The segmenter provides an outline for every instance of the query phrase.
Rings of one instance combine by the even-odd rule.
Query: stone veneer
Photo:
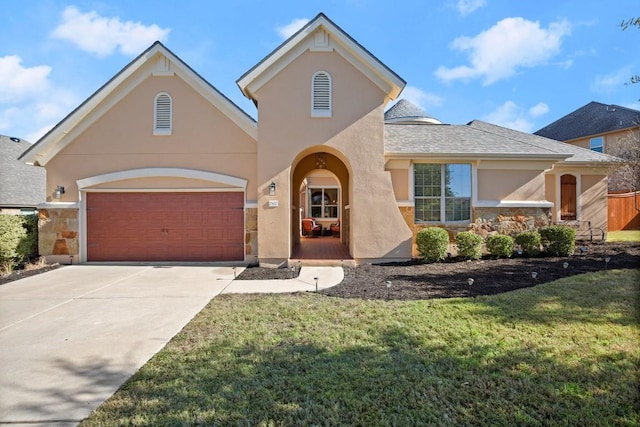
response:
[[[504,208],[500,207],[478,208],[473,208],[473,222],[469,223],[441,224],[427,224],[415,223],[414,207],[400,206],[399,209],[405,221],[412,231],[413,235],[412,248],[412,256],[418,256],[415,240],[417,233],[424,228],[437,226],[447,230],[451,242],[455,241],[455,235],[462,231],[472,231],[486,238],[489,234],[498,233],[512,235],[525,231],[539,228],[551,224],[551,208]]]
[[[72,257],[77,257],[79,252],[78,233],[79,228],[78,217],[79,212],[77,206],[69,207],[54,207],[49,205],[45,208],[39,206],[38,213],[38,242],[40,255],[47,257],[54,256],[58,259],[63,260],[66,256],[71,263]]]
[[[245,208],[245,262],[252,262],[258,259],[258,241],[257,237],[258,231],[258,223],[257,218],[258,212],[258,208]]]

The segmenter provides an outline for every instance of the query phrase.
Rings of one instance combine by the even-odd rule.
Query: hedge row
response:
[[[497,234],[488,236],[486,240],[473,232],[461,232],[456,235],[455,241],[458,251],[458,256],[467,259],[479,259],[482,255],[482,245],[484,242],[489,253],[497,257],[511,257],[516,250],[520,253],[527,256],[534,256],[543,253],[550,256],[568,256],[573,254],[575,250],[575,230],[571,227],[559,225],[552,225],[536,230],[520,233],[514,238],[507,235]],[[436,262],[445,259],[449,242],[448,233],[445,229],[437,227],[430,227],[419,231],[416,237],[416,242],[419,254],[425,262]]]
[[[38,256],[38,252],[37,215],[14,215],[0,214],[0,264],[6,268],[12,268],[21,264]]]

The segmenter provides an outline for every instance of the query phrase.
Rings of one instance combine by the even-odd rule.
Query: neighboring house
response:
[[[321,13],[237,80],[238,87],[259,109],[257,123],[163,45],[157,41],[71,113],[21,157],[24,162],[43,166],[48,172],[47,203],[41,206],[40,250],[46,257],[84,261],[184,260],[189,261],[227,260],[279,265],[286,263],[301,238],[300,219],[311,215],[326,227],[340,219],[340,239],[356,262],[407,260],[416,253],[412,245],[417,231],[427,226],[443,226],[453,235],[460,230],[516,231],[568,220],[584,221],[606,229],[607,168],[616,158],[555,141],[477,121],[461,126],[443,124],[406,102],[399,102],[385,114],[385,107],[399,96],[406,82]]]
[[[616,105],[609,105],[593,101],[535,132],[534,134],[591,150],[620,157],[625,157],[625,151],[630,151],[628,145],[634,144],[636,154],[640,149],[640,111]],[[610,174],[608,183],[609,191],[613,193],[618,193],[638,190],[637,174],[629,173],[628,169],[623,168]]]
[[[31,147],[30,143],[19,138],[0,135],[0,213],[15,214],[21,214],[34,213],[37,205],[45,201],[45,190],[46,172],[44,168],[28,165],[18,159],[23,152]]]

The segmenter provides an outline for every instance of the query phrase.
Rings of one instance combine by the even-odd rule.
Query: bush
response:
[[[37,215],[20,216],[0,214],[0,263],[6,266],[16,266],[20,264],[24,261],[36,257],[38,252],[37,241]]]
[[[458,255],[464,258],[471,259],[477,259],[481,258],[482,254],[482,245],[483,241],[482,237],[474,233],[470,232],[459,232],[456,237],[456,245],[458,249]]]
[[[540,254],[541,241],[541,237],[538,231],[533,230],[533,231],[522,232],[516,236],[514,240],[515,244],[519,246],[524,254],[528,256],[534,256]]]
[[[499,257],[511,257],[513,253],[515,244],[514,243],[514,239],[510,236],[502,234],[494,234],[487,237],[486,242],[486,247],[489,252],[493,255]]]
[[[545,252],[552,256],[569,256],[573,254],[575,250],[575,241],[576,233],[574,229],[568,226],[558,225],[551,225],[540,229],[541,242]]]
[[[445,259],[449,242],[449,237],[448,233],[445,229],[437,227],[430,227],[419,231],[416,237],[416,241],[418,252],[425,262],[436,262]]]

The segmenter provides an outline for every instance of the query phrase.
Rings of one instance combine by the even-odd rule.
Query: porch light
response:
[[[276,187],[277,187],[275,182],[271,182],[271,184],[269,186],[269,196],[275,196],[276,192]]]
[[[65,190],[64,186],[56,186],[56,188],[54,192],[54,198],[56,199],[60,199],[63,193],[64,194],[65,194]]]

